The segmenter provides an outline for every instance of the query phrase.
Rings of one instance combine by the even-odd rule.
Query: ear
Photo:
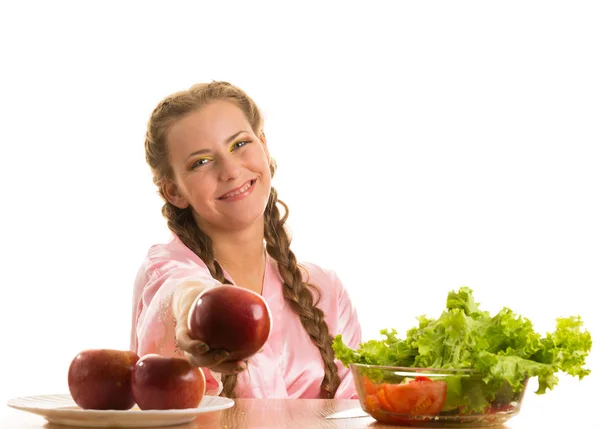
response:
[[[264,150],[270,162],[271,159],[269,151],[267,145],[266,137],[264,131],[260,134],[259,138],[264,148]]]
[[[167,179],[162,185],[162,190],[165,197],[169,202],[180,209],[184,209],[188,207],[189,203],[185,197],[181,193],[177,185],[173,180]]]

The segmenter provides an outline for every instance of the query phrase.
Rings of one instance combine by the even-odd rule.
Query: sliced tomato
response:
[[[423,376],[416,376],[415,379],[415,381],[432,381],[429,377]]]
[[[385,389],[380,389],[376,394],[381,406],[380,408],[385,411],[390,412],[394,412],[394,408],[392,406],[389,402],[384,390]]]
[[[426,377],[418,377],[418,378],[405,384],[383,384],[383,391],[392,411],[400,414],[419,415],[434,415],[438,413],[442,410],[446,397],[447,384],[442,381],[433,381]]]
[[[377,385],[367,377],[363,375],[362,380],[362,385],[367,395],[372,394],[376,394],[377,390]]]
[[[365,397],[365,405],[366,409],[369,413],[378,412],[381,408],[381,404],[378,398],[375,394],[367,394]]]

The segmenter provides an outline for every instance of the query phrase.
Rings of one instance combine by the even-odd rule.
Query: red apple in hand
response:
[[[272,323],[271,314],[266,302],[259,294],[244,288],[226,285],[208,289],[201,293],[190,310],[189,321],[190,336],[205,343],[212,349],[224,349],[231,354],[230,360],[243,360],[247,359],[256,353],[264,346],[270,334]]]
[[[139,357],[135,352],[106,349],[91,349],[82,351],[72,360],[68,372],[68,386],[72,397],[77,405],[84,409],[117,410],[126,410],[133,407],[134,401],[131,390],[130,381],[133,368]]]
[[[135,366],[132,373],[131,384],[133,396],[140,409],[145,410],[185,409],[198,407],[205,393],[206,384],[204,373],[197,367],[191,365],[186,359],[162,356],[155,354],[149,354],[141,357]]]

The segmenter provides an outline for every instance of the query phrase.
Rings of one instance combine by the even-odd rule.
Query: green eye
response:
[[[251,141],[240,141],[235,143],[234,143],[231,148],[231,150],[238,149],[246,145],[247,144],[251,143]]]
[[[196,161],[192,164],[192,169],[206,164],[210,161],[209,160],[208,158],[202,158]]]

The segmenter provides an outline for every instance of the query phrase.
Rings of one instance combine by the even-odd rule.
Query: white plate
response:
[[[73,426],[88,427],[152,427],[178,425],[190,422],[202,414],[226,409],[234,406],[234,401],[228,398],[216,396],[204,396],[198,408],[162,410],[141,410],[136,406],[129,410],[86,410],[77,406],[69,394],[55,394],[53,395],[44,395],[16,398],[8,401],[7,405],[13,408],[37,414],[42,416],[51,423]]]

